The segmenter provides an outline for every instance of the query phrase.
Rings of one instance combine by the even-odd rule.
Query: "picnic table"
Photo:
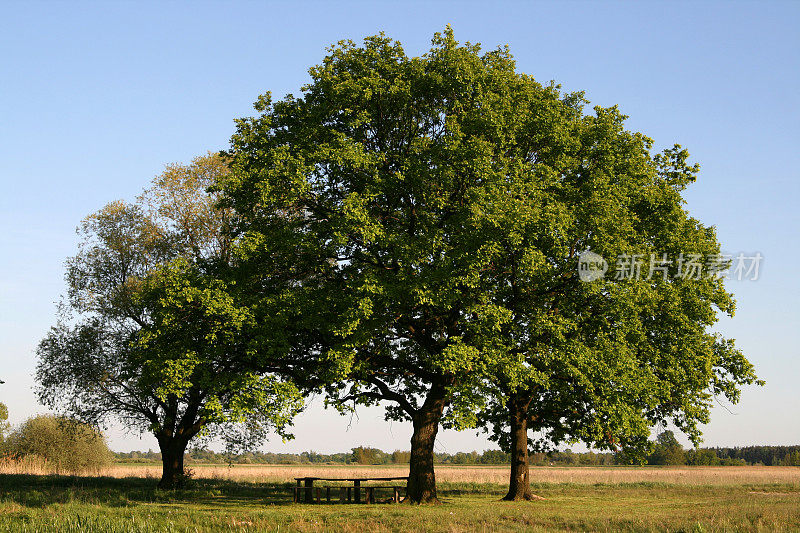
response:
[[[384,486],[361,486],[361,482],[380,481],[408,480],[408,476],[383,477],[362,477],[334,478],[312,477],[295,477],[297,485],[294,489],[294,503],[304,501],[308,503],[314,503],[316,495],[316,503],[321,503],[322,495],[322,487],[314,487],[314,481],[351,482],[353,486],[339,486],[340,492],[340,499],[342,503],[353,501],[357,503],[361,503],[361,488],[365,489],[365,503],[374,503],[374,488],[388,488]],[[399,502],[399,486],[387,486],[393,490],[393,502]],[[331,486],[325,486],[325,497],[327,502],[331,501]],[[305,497],[300,496],[303,492]]]

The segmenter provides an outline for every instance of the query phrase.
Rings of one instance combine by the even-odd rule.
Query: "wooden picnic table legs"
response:
[[[339,490],[339,501],[343,503],[347,502],[375,504],[375,490],[382,487],[361,486],[361,480],[353,480],[353,486],[332,487]],[[314,479],[301,478],[296,480],[296,486],[294,492],[294,503],[314,503],[318,504],[322,502],[322,487],[314,487]],[[391,501],[400,502],[400,487],[394,486],[384,487],[385,488],[391,488],[393,492]],[[331,486],[325,486],[325,501],[331,503]],[[362,487],[364,490],[364,497],[362,501],[361,492]]]

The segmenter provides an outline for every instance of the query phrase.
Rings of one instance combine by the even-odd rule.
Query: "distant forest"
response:
[[[196,448],[189,451],[185,458],[186,463],[203,464],[318,464],[344,465],[349,464],[372,465],[408,464],[410,451],[385,452],[379,449],[367,447],[358,447],[349,452],[322,454],[312,451],[295,454],[290,453],[254,452],[235,454],[218,453],[205,448]],[[651,454],[645,458],[646,464],[657,465],[735,466],[752,465],[765,465],[800,466],[800,445],[790,446],[760,446],[704,448],[688,450],[667,446],[659,442]],[[603,466],[639,464],[622,453],[573,452],[566,450],[546,453],[530,453],[530,464],[537,466]],[[480,452],[435,453],[436,464],[449,465],[503,465],[511,463],[509,454],[499,450],[487,450]],[[134,463],[160,462],[161,453],[150,451],[114,452],[117,462]]]

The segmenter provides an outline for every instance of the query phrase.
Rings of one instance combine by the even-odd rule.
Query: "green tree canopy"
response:
[[[160,445],[164,469],[160,487],[171,488],[183,481],[183,455],[189,442],[199,436],[221,435],[230,446],[248,445],[263,439],[272,427],[282,434],[302,404],[297,388],[274,375],[263,342],[256,344],[253,326],[256,321],[230,274],[235,265],[227,229],[228,212],[216,207],[216,197],[206,190],[227,172],[227,164],[219,154],[196,158],[190,165],[171,165],[135,203],[114,202],[86,219],[80,229],[83,239],[78,254],[67,262],[68,290],[62,319],[39,345],[37,374],[39,398],[44,404],[89,423],[100,424],[116,419],[130,428],[153,432]]]
[[[613,261],[619,254],[708,254],[720,253],[714,231],[687,215],[680,193],[698,172],[678,145],[654,156],[650,138],[624,129],[625,116],[615,107],[586,110],[582,93],[566,93],[519,73],[507,48],[484,52],[476,45],[457,43],[449,27],[422,57],[408,57],[400,44],[382,35],[366,38],[361,46],[346,40],[331,48],[321,64],[310,69],[311,81],[300,96],[274,101],[267,93],[255,103],[260,116],[239,120],[229,153],[233,170],[223,184],[226,205],[234,209],[243,252],[254,276],[291,271],[298,277],[283,295],[298,309],[296,346],[312,373],[324,368],[329,401],[341,407],[388,401],[387,417],[413,422],[408,499],[415,502],[436,500],[432,447],[440,424],[463,428],[485,423],[513,453],[510,498],[528,497],[527,458],[529,428],[539,431],[542,445],[579,439],[603,447],[645,447],[652,424],[669,420],[696,440],[715,393],[736,401],[740,385],[756,381],[752,367],[730,341],[707,332],[718,312],[733,313],[733,301],[720,279],[676,280],[674,263],[662,278],[580,281],[577,269],[579,255],[589,250]]]
[[[423,57],[408,58],[399,44],[383,36],[366,38],[363,48],[346,41],[333,48],[322,64],[310,70],[312,80],[301,98],[290,97],[274,104],[267,94],[256,103],[261,116],[239,121],[230,152],[234,171],[223,186],[252,263],[296,265],[304,273],[296,292],[303,295],[305,321],[321,331],[318,344],[304,344],[305,351],[339,372],[327,393],[334,404],[391,402],[387,417],[413,421],[408,495],[411,501],[436,500],[432,447],[442,417],[457,428],[475,424],[475,407],[483,400],[474,392],[495,354],[483,345],[496,321],[494,305],[483,294],[479,279],[491,261],[493,242],[487,246],[481,231],[498,198],[498,183],[505,171],[502,140],[511,117],[503,102],[513,99],[514,66],[505,50],[480,55],[476,46],[458,46],[450,32],[435,37],[433,49]]]
[[[688,163],[689,153],[678,145],[651,155],[652,140],[624,129],[625,116],[615,108],[595,108],[592,115],[582,111],[582,98],[568,94],[549,100],[529,124],[531,132],[562,132],[534,150],[536,164],[520,176],[516,186],[534,193],[508,194],[500,209],[502,220],[482,233],[498,243],[498,255],[481,280],[503,318],[493,339],[500,355],[488,383],[490,404],[481,417],[494,438],[513,454],[509,499],[530,498],[527,461],[529,430],[536,431],[535,449],[549,449],[562,442],[582,441],[602,449],[626,448],[629,453],[644,454],[653,425],[672,423],[697,444],[700,438],[699,424],[707,423],[715,395],[737,402],[740,386],[757,382],[753,368],[732,342],[710,331],[719,314],[733,315],[734,303],[720,276],[683,276],[681,258],[698,257],[703,264],[721,255],[714,231],[690,216],[683,207],[682,190],[695,179],[699,167]],[[604,278],[582,280],[578,272],[579,257],[589,251],[608,260],[610,269]],[[625,258],[642,262],[640,273],[614,269],[625,265]],[[518,157],[530,150],[528,132],[517,140]]]

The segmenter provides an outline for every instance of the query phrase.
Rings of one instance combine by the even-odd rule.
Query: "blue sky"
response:
[[[314,2],[303,3],[183,2],[153,3],[5,2],[0,20],[0,179],[0,339],[2,346],[0,400],[8,405],[12,423],[44,410],[32,395],[35,345],[55,319],[55,303],[64,289],[63,261],[76,250],[75,229],[81,218],[114,199],[134,197],[168,162],[184,162],[208,150],[224,149],[233,130],[233,118],[252,115],[252,101],[269,89],[275,96],[299,92],[310,67],[321,60],[328,45],[345,38],[356,40],[383,31],[402,42],[410,56],[427,51],[433,33],[452,23],[458,40],[482,43],[486,49],[509,44],[521,70],[544,82],[554,80],[568,90],[585,90],[593,105],[618,105],[629,116],[628,127],[653,137],[658,148],[682,143],[702,167],[699,180],[685,194],[691,214],[716,227],[726,251],[762,252],[761,280],[729,282],[739,304],[735,318],[721,322],[718,329],[738,341],[768,385],[745,390],[740,405],[717,407],[705,432],[708,445],[800,444],[800,418],[793,413],[800,401],[800,356],[796,335],[800,327],[800,253],[796,239],[800,225],[800,3],[714,3]],[[380,410],[365,410],[353,421],[323,410],[318,399],[296,423],[296,440],[288,444],[272,441],[265,449],[339,451],[365,443],[390,450],[408,448],[409,426],[382,421]],[[489,445],[481,436],[446,431],[440,434],[438,451],[483,449]],[[114,449],[156,447],[153,441],[115,430],[110,433]]]

